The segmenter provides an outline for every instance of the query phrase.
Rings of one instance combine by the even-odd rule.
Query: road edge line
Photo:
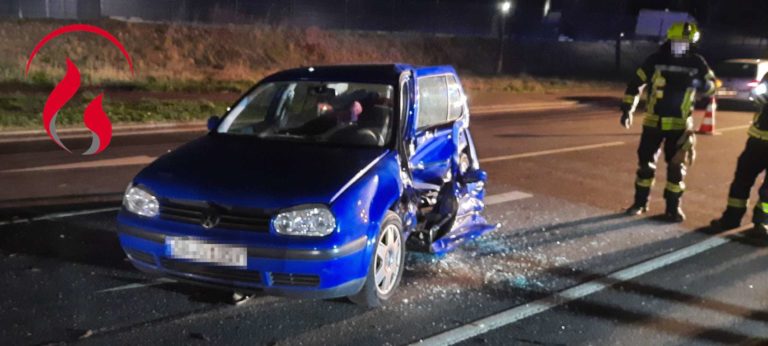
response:
[[[478,161],[481,163],[486,163],[509,160],[532,157],[549,155],[563,153],[586,150],[603,148],[623,145],[627,143],[620,141],[615,141],[613,142],[609,142],[587,145],[554,149],[507,155],[486,158],[482,158]]]
[[[706,240],[688,246],[614,272],[606,276],[586,282],[525,304],[508,309],[412,343],[409,345],[452,345],[499,328],[509,325],[559,306],[569,303],[605,289],[615,284],[624,282],[699,254],[730,242],[730,239],[722,237],[711,237]],[[561,298],[556,300],[552,298]]]

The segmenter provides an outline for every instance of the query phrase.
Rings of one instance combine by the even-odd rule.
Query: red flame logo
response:
[[[56,130],[56,119],[60,110],[72,99],[79,89],[81,84],[81,76],[77,67],[67,56],[66,61],[67,68],[65,76],[56,86],[46,101],[43,112],[43,124],[47,134],[54,142],[66,151],[71,152],[61,141]],[[83,115],[83,121],[85,125],[92,133],[92,140],[91,145],[82,155],[89,155],[96,154],[106,149],[112,139],[112,125],[102,106],[103,93],[101,93],[88,104]],[[134,73],[133,64],[131,59],[124,47],[115,37],[106,31],[95,26],[82,24],[75,24],[66,26],[53,31],[47,35],[35,46],[26,64],[25,76],[27,76],[33,59],[42,47],[49,41],[63,34],[75,32],[84,32],[93,33],[105,38],[118,48],[126,59],[132,74]]]

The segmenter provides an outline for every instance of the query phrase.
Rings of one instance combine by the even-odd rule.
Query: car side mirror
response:
[[[465,172],[462,176],[461,174],[461,179],[464,184],[468,184],[480,182],[485,182],[487,179],[487,174],[484,170],[476,169],[472,169]]]
[[[221,121],[221,119],[217,116],[214,115],[207,119],[207,129],[210,131],[215,131],[218,127]]]

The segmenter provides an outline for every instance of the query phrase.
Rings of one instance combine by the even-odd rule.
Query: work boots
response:
[[[737,208],[728,206],[720,218],[712,221],[710,225],[714,228],[725,231],[737,228],[741,226],[741,221],[743,217],[746,212],[746,208]]]
[[[664,217],[667,221],[677,223],[685,221],[686,217],[680,206],[681,199],[672,197],[666,199],[666,208],[665,212]]]
[[[636,187],[634,201],[633,205],[626,209],[625,214],[629,215],[634,216],[640,215],[648,212],[649,208],[648,199],[649,199],[650,189],[648,188],[642,188]]]
[[[761,207],[761,202],[758,202],[754,209],[753,216],[753,224],[754,222],[753,234],[759,237],[768,237],[768,216],[765,212]]]
[[[755,224],[753,231],[756,235],[762,236],[764,237],[768,236],[768,225],[766,224]]]
[[[628,215],[634,216],[641,215],[645,213],[649,210],[648,204],[646,203],[636,203],[626,209],[625,214]]]

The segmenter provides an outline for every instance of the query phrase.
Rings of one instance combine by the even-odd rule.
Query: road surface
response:
[[[515,113],[497,112],[472,117],[472,129],[484,169],[489,173],[487,218],[503,225],[496,231],[471,242],[443,258],[417,253],[409,254],[403,283],[392,303],[381,309],[365,310],[343,300],[318,301],[258,296],[241,305],[230,304],[230,293],[150,277],[133,269],[120,249],[115,232],[116,207],[128,181],[149,160],[203,133],[194,132],[117,136],[106,152],[89,158],[64,153],[49,141],[0,143],[0,344],[80,343],[85,344],[264,344],[275,345],[446,344],[543,345],[556,344],[768,344],[768,247],[765,241],[739,233],[715,234],[705,226],[723,209],[737,157],[744,145],[750,113],[720,110],[717,121],[721,135],[699,137],[699,160],[689,172],[684,207],[689,219],[684,224],[667,224],[656,218],[663,210],[664,168],[662,163],[649,216],[628,218],[620,213],[631,202],[640,122],[631,131],[620,128],[616,108],[597,104],[553,110],[539,109]],[[89,139],[69,140],[70,148],[86,148]]]

